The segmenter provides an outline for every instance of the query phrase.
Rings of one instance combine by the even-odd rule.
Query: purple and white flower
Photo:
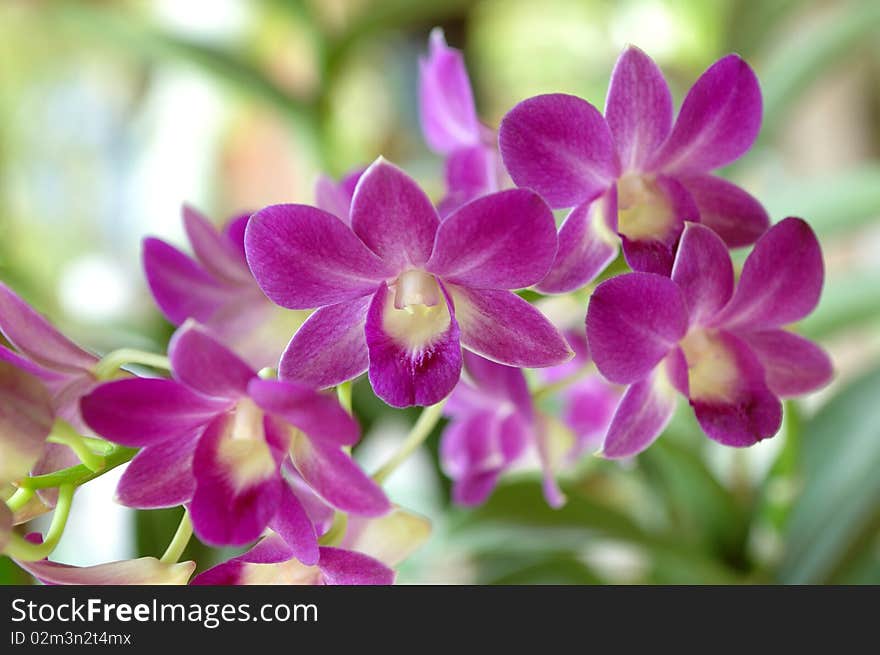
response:
[[[276,303],[292,309],[319,308],[295,334],[281,360],[278,377],[324,389],[368,372],[375,393],[392,406],[431,405],[447,396],[458,381],[462,364],[462,347],[499,362],[518,367],[541,367],[559,364],[572,355],[562,335],[542,314],[510,290],[531,286],[545,275],[556,253],[555,222],[547,205],[532,191],[517,189],[490,194],[464,205],[441,222],[433,204],[415,182],[402,171],[380,158],[361,177],[352,200],[350,228],[327,212],[305,205],[274,205],[255,213],[249,223],[245,240],[248,261],[261,288]]]
[[[703,225],[690,223],[685,227],[670,278],[643,272],[622,275],[600,283],[591,298],[585,323],[592,354],[601,373],[612,382],[629,385],[617,409],[603,444],[603,455],[612,458],[631,456],[647,448],[660,434],[673,414],[678,391],[687,397],[705,434],[724,445],[744,447],[774,435],[780,426],[782,411],[780,397],[798,395],[824,386],[833,375],[829,357],[815,344],[782,328],[808,315],[818,303],[824,278],[821,248],[809,225],[799,218],[787,218],[763,234],[746,260],[738,284],[734,285],[734,269],[725,244],[717,234]]]
[[[626,260],[634,270],[669,275],[685,221],[699,222],[715,230],[730,248],[751,245],[769,226],[768,215],[755,197],[710,172],[739,158],[752,146],[761,125],[762,103],[758,81],[750,67],[737,55],[727,55],[708,68],[689,91],[674,123],[672,97],[660,69],[643,51],[631,46],[622,53],[613,72],[603,116],[584,99],[564,94],[539,95],[521,102],[504,117],[499,132],[499,143],[505,166],[516,184],[539,192],[553,208],[573,208],[559,231],[559,251],[552,269],[537,288],[548,293],[563,293],[587,284],[615,257],[621,240]]]
[[[358,441],[359,426],[332,397],[295,382],[260,379],[251,368],[202,329],[187,322],[174,336],[168,349],[174,379],[126,379],[103,384],[82,400],[83,416],[95,432],[116,443],[144,448],[127,467],[116,493],[123,504],[144,509],[188,504],[196,534],[206,543],[238,546],[256,540],[269,525],[284,537],[303,562],[314,563],[318,556],[315,528],[281,468],[287,457],[304,481],[327,502],[340,510],[367,515],[381,515],[391,508],[384,494],[342,448]]]
[[[285,311],[269,301],[254,280],[246,261],[243,242],[249,214],[233,217],[220,232],[208,219],[190,207],[184,206],[182,212],[184,227],[194,254],[190,257],[164,241],[151,237],[143,241],[143,265],[147,281],[156,303],[168,320],[178,326],[191,318],[203,325],[218,339],[231,348],[255,368],[275,367],[292,331],[302,324],[309,313]]]

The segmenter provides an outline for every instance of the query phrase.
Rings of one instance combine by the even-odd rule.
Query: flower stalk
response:
[[[123,366],[137,364],[163,370],[170,370],[170,363],[168,357],[161,355],[128,348],[123,348],[111,352],[102,358],[95,366],[93,370],[95,376],[100,380],[111,380]]]
[[[4,553],[15,559],[23,561],[35,561],[44,559],[50,555],[57,545],[64,531],[69,514],[75,489],[73,485],[68,484],[60,486],[57,503],[50,527],[42,543],[36,544],[28,541],[20,535],[14,533],[10,534],[8,543]]]
[[[184,510],[183,516],[173,537],[159,561],[165,564],[173,564],[178,562],[189,542],[193,533],[193,526],[187,510]]]
[[[446,399],[424,409],[408,435],[400,447],[372,476],[377,483],[381,484],[416,450],[420,447],[430,434],[441,418]]]

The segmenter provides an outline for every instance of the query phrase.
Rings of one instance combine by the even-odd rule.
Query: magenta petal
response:
[[[191,258],[163,241],[153,238],[148,238],[143,241],[143,265],[146,279],[157,305],[170,322],[179,325],[190,317],[202,322],[208,322],[229,298],[230,289],[229,285],[215,278]]]
[[[190,388],[209,396],[234,399],[246,395],[248,382],[258,375],[244,361],[211,336],[202,328],[192,323],[186,323],[175,332],[169,344],[168,352],[175,379]]]
[[[762,113],[761,92],[757,78],[747,63],[738,56],[733,54],[720,59],[707,69],[688,92],[669,137],[652,161],[651,167],[670,173],[703,173],[732,162],[746,152],[754,142],[760,128]]]
[[[820,245],[813,231],[805,221],[797,218],[788,218],[775,225],[760,238],[745,262],[741,276],[733,297],[712,323],[717,326],[755,331],[782,326],[801,319],[810,313],[819,301],[824,277],[824,268]]]
[[[246,265],[246,259],[244,245],[244,238],[246,227],[252,212],[247,212],[235,216],[229,219],[223,227],[222,232],[227,239],[233,244],[241,256],[241,261]]]
[[[479,197],[498,190],[501,164],[500,156],[496,149],[483,144],[479,144],[456,150],[447,156],[445,163],[445,176],[447,192],[437,209],[444,218],[466,203]]]
[[[650,57],[637,47],[628,46],[619,58],[612,73],[605,109],[606,120],[616,142],[623,170],[638,170],[656,150],[669,134],[672,124],[673,109],[671,94],[661,71]]]
[[[480,140],[480,130],[470,83],[461,52],[447,46],[442,30],[435,28],[430,35],[429,56],[419,60],[419,107],[422,130],[429,146],[433,151],[443,154],[448,154],[459,147],[471,145]]]
[[[269,447],[260,435],[251,435],[247,441],[234,433],[236,418],[230,414],[223,414],[210,423],[199,440],[194,456],[193,467],[197,483],[190,508],[195,534],[205,543],[218,546],[224,545],[237,546],[244,545],[257,539],[277,512],[284,484]],[[243,445],[251,447],[246,450],[238,446]]]
[[[212,398],[199,394],[172,380],[142,378],[144,379],[125,379],[102,384],[81,400],[82,415],[87,424],[98,434],[114,442],[128,446],[148,446],[168,440],[187,438],[211,421],[213,417],[229,408],[232,404],[229,400]]]
[[[824,350],[814,343],[795,334],[782,330],[767,330],[767,331],[739,334],[759,360],[764,370],[767,384],[773,393],[782,397],[798,395],[816,390],[828,384],[833,376],[833,364]]]
[[[617,215],[615,190],[612,188],[601,197],[577,207],[567,216],[559,231],[559,248],[550,271],[535,287],[543,293],[566,293],[582,287],[596,278],[617,255],[619,238],[609,227],[610,217]]]
[[[516,185],[534,189],[554,208],[575,207],[600,194],[614,181],[619,170],[613,137],[603,117],[592,105],[578,97],[562,94],[548,94],[530,98],[516,105],[504,118],[499,129],[499,146],[505,166]]]
[[[282,474],[286,483],[305,510],[318,536],[322,536],[330,530],[334,522],[336,511],[311,489],[296,469],[288,454],[282,463]]]
[[[461,331],[461,342],[464,347],[491,360],[510,366],[536,368],[559,365],[571,358],[572,353],[565,338],[553,324],[533,306],[512,292],[500,290],[471,289],[449,285]]]
[[[315,190],[316,206],[321,209],[335,215],[349,226],[351,222],[350,213],[352,199],[357,183],[364,171],[362,167],[347,173],[338,183],[325,175],[320,176],[316,184]]]
[[[119,481],[116,491],[116,500],[123,505],[139,509],[150,509],[179,506],[190,501],[195,491],[196,482],[192,470],[193,454],[197,442],[196,438],[166,441],[149,446],[140,451],[128,465]]]
[[[729,248],[737,248],[753,244],[770,227],[770,220],[766,211],[759,201],[741,188],[721,178],[710,175],[693,175],[679,179],[691,195],[699,210],[700,223],[713,229],[724,241]]]
[[[333,215],[310,206],[289,204],[266,207],[252,216],[248,224],[245,241],[248,262],[260,287],[269,298],[281,306],[293,309],[308,309],[354,299],[372,292],[379,281],[393,276],[396,272],[378,258],[349,228]]]
[[[555,224],[551,210],[537,194],[525,189],[511,189],[481,197],[463,206],[445,219],[438,230],[433,252],[425,269],[451,283],[484,289],[515,289],[529,286],[541,280],[549,270],[557,251],[557,240]]]
[[[319,559],[318,541],[315,529],[304,508],[287,484],[283,484],[278,510],[275,516],[270,522],[270,527],[283,538],[291,548],[295,557],[305,565],[316,565]]]
[[[688,223],[682,236],[672,273],[672,279],[679,287],[689,311],[691,325],[702,324],[714,317],[729,300],[733,292],[734,280],[733,266],[725,244],[715,232],[700,224]]]
[[[293,337],[281,358],[279,369],[279,379],[302,383],[318,388],[333,386],[356,377],[367,370],[369,362],[364,330],[367,311],[372,298],[366,297],[320,308],[307,319]]]
[[[303,435],[297,435],[294,439],[291,448],[291,458],[296,468],[308,485],[326,501],[340,510],[366,516],[379,516],[390,510],[390,503],[381,488],[359,468],[349,455],[338,448],[312,441]]]
[[[439,223],[439,217],[430,200],[415,181],[398,168],[380,157],[367,170],[360,179],[356,188],[351,207],[351,223],[353,232],[395,272],[422,267],[430,256]]]
[[[718,346],[725,351],[723,364],[719,364],[717,356],[705,364],[712,367],[711,380],[723,379],[725,388],[704,393],[694,382],[694,363],[687,351],[688,363],[691,368],[690,403],[703,430],[711,438],[725,445],[740,447],[749,446],[775,434],[781,425],[782,409],[780,401],[766,385],[763,367],[746,343],[729,333],[719,331],[716,336]]]
[[[183,206],[183,222],[186,233],[197,259],[208,272],[222,280],[235,284],[251,284],[253,280],[242,252],[235,242],[218,229],[205,217],[189,206]]]
[[[636,455],[650,446],[662,433],[674,413],[677,397],[677,393],[666,377],[665,367],[661,364],[645,378],[630,386],[623,395],[613,417],[604,440],[602,451],[603,456],[609,458],[621,458]]]
[[[353,551],[329,547],[321,547],[319,567],[322,572],[325,583],[331,585],[393,585],[395,575],[394,571],[372,557]]]
[[[437,403],[450,393],[459,379],[462,364],[459,327],[451,303],[444,298],[434,307],[417,306],[411,315],[406,309],[396,309],[387,286],[383,283],[373,298],[366,320],[365,332],[369,353],[369,379],[376,394],[390,405],[397,407],[416,405],[428,406]]]
[[[0,281],[0,331],[21,353],[34,362],[49,369],[71,372],[80,372],[84,369],[89,370],[97,363],[97,358],[80,348],[57,330],[41,315],[26,303],[8,287]]]
[[[43,451],[54,421],[49,395],[40,380],[4,361],[0,361],[0,485],[4,485],[28,474],[31,468],[39,459]]]
[[[342,408],[334,395],[319,392],[308,386],[288,381],[253,379],[248,388],[248,394],[261,409],[278,417],[303,431],[309,436],[337,446],[355,444],[359,437],[359,427],[356,421]]]
[[[496,363],[469,351],[463,351],[463,363],[468,376],[473,382],[480,393],[490,401],[493,409],[497,408],[498,401],[513,402],[517,410],[522,416],[530,418],[533,413],[532,400],[523,371],[518,368]]]
[[[680,291],[674,282],[662,276],[648,273],[631,273],[609,279],[598,286],[591,297],[586,318],[587,335],[593,358],[600,372],[610,381],[622,384],[630,384],[640,380],[657,365],[687,332],[688,320],[686,305]]]

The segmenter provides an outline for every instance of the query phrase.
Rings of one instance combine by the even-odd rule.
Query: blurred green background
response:
[[[685,406],[662,439],[634,462],[614,463],[589,458],[563,478],[570,503],[558,512],[545,507],[534,472],[510,475],[485,507],[467,512],[448,505],[448,486],[436,464],[436,440],[388,481],[391,498],[432,518],[434,537],[401,569],[400,582],[459,583],[737,583],[880,583],[880,92],[880,3],[875,1],[711,0],[486,0],[481,2],[394,0],[248,1],[242,0],[67,1],[5,0],[0,5],[0,276],[82,344],[101,353],[123,345],[162,350],[171,330],[154,308],[140,273],[139,243],[146,233],[183,243],[178,207],[186,200],[219,220],[240,211],[278,202],[311,202],[314,181],[321,170],[337,175],[383,154],[413,173],[436,198],[442,191],[442,163],[423,144],[417,118],[417,57],[426,50],[429,28],[440,24],[452,46],[464,49],[482,119],[493,127],[516,101],[542,91],[577,93],[602,108],[609,74],[620,49],[632,42],[651,54],[666,72],[678,102],[698,74],[721,55],[735,50],[751,62],[761,81],[766,109],[759,144],[724,173],[763,200],[774,220],[796,214],[812,222],[824,245],[828,277],[820,308],[800,326],[834,357],[837,375],[831,388],[788,404],[782,434],[746,451],[727,450],[702,437]],[[113,479],[94,481],[82,489],[56,559],[78,565],[161,552],[174,530],[180,510],[137,513],[112,504]],[[384,408],[360,382],[354,400],[368,434],[356,453],[370,468],[401,438],[415,414]],[[0,581],[27,581],[8,561],[0,559]],[[194,543],[188,551],[204,568],[215,557]]]

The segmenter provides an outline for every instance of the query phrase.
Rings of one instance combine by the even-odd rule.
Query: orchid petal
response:
[[[350,225],[351,221],[350,214],[352,198],[357,184],[364,171],[362,167],[348,173],[338,182],[324,175],[320,176],[316,184],[315,190],[316,206],[320,209],[335,215],[342,220],[345,224]]]
[[[144,557],[131,560],[125,560],[84,567],[71,566],[46,560],[34,561],[15,561],[20,567],[45,584],[58,585],[185,585],[196,568],[196,563],[192,561],[173,563],[165,563],[153,557]]]
[[[428,540],[431,532],[431,523],[427,518],[400,508],[395,508],[391,513],[379,518],[368,518],[353,516],[349,518],[345,535],[340,544],[341,548],[359,552],[372,557],[390,567],[396,566],[405,560]]]
[[[196,257],[206,271],[220,279],[235,284],[253,285],[253,280],[242,252],[232,240],[214,226],[208,219],[191,207],[185,205],[182,212],[184,228]]]
[[[726,245],[714,231],[700,224],[688,223],[682,236],[672,273],[672,279],[678,286],[681,291],[690,315],[690,324],[695,325],[703,324],[714,317],[726,304],[732,295],[734,284],[734,270]]]
[[[814,343],[795,334],[782,330],[768,330],[759,332],[743,333],[738,334],[748,345],[750,349],[757,357],[764,369],[767,385],[774,394],[784,397],[794,396],[814,391],[828,384],[834,375],[833,364],[824,350]]]
[[[479,197],[499,190],[499,180],[501,163],[500,156],[494,147],[479,144],[456,150],[447,156],[445,163],[445,176],[447,192],[437,209],[444,218],[466,203]]]
[[[246,395],[248,382],[258,376],[244,361],[211,336],[202,328],[192,323],[185,323],[174,334],[169,344],[168,352],[174,378],[188,387],[208,396],[233,399]]]
[[[185,440],[170,440],[151,445],[141,450],[129,464],[120,478],[116,491],[116,499],[122,505],[139,509],[151,509],[177,506],[190,502],[195,491],[196,481],[192,471],[193,463],[193,455],[197,441],[196,437]]]
[[[322,572],[325,584],[336,585],[393,585],[395,574],[391,569],[375,559],[361,553],[330,547],[320,547],[320,560],[318,565]]]
[[[4,361],[0,361],[0,485],[16,480],[26,475],[34,464],[39,460],[52,427],[54,418],[48,394],[40,380]]]
[[[275,516],[270,522],[270,527],[283,538],[291,548],[295,557],[304,564],[309,565],[317,564],[319,559],[318,539],[315,529],[304,508],[287,484],[283,484],[278,510]]]
[[[721,178],[710,175],[692,175],[679,179],[691,195],[699,210],[700,223],[714,230],[724,241],[729,248],[736,248],[752,245],[770,227],[770,220],[766,211],[759,201],[741,188]]]

